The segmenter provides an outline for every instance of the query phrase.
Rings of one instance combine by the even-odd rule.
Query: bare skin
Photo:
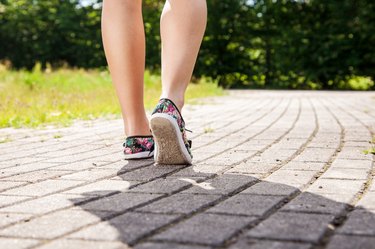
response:
[[[150,135],[149,124],[144,107],[144,86],[143,77],[145,66],[145,39],[142,15],[142,0],[104,0],[102,15],[102,32],[104,48],[111,75],[121,107],[126,136],[141,135]],[[206,26],[207,16],[206,0],[167,0],[165,4],[161,18],[162,58],[162,89],[161,98],[170,98],[180,110],[183,108],[185,91],[190,81]]]

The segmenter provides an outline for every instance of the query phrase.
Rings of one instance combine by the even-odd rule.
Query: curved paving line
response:
[[[157,201],[168,196],[181,192],[193,186],[194,185],[190,185],[179,189],[169,194],[165,194],[159,197],[147,202],[138,205],[126,210],[122,212],[117,213],[114,215],[110,216],[102,220],[109,220],[114,218],[127,212],[134,210],[152,203]],[[269,125],[256,135],[260,135],[282,118],[288,109],[291,102],[289,99],[289,102],[282,113]],[[149,181],[135,185],[128,189],[132,189],[136,187],[150,182],[157,179],[163,178],[167,176],[171,176],[175,173],[187,167],[184,167],[172,172],[155,178]],[[78,231],[81,229],[100,223],[101,222],[93,222],[95,223],[88,224],[84,226],[80,227],[54,239],[59,239]],[[58,211],[71,208],[69,206],[68,208],[64,208],[52,211],[38,216],[32,217],[32,219],[39,217]],[[154,235],[153,234],[147,234],[141,238],[138,239],[134,244],[135,244],[144,239],[144,237],[148,237]],[[89,184],[90,183],[84,183],[84,184],[65,189],[64,191],[72,189]],[[105,196],[102,196],[95,199],[96,200],[100,199],[114,195],[119,193],[112,193]],[[78,204],[79,205],[85,204],[95,200],[91,199],[88,201],[84,201]],[[209,177],[203,180],[208,180],[216,177],[219,175],[214,175],[213,177]],[[176,220],[171,222],[173,224],[182,218],[177,218]],[[238,192],[243,190],[245,188],[241,188]],[[155,230],[158,231],[165,226]],[[195,214],[202,210],[198,210],[200,211],[194,212]],[[99,180],[97,178],[94,182]],[[11,225],[17,224],[16,222]],[[52,193],[47,195],[54,194]],[[40,246],[41,244],[36,245]],[[229,196],[225,198],[229,198]],[[221,152],[224,153],[225,151]],[[235,193],[231,194],[234,195]],[[191,167],[193,166],[188,166]]]
[[[340,135],[341,137],[340,142],[335,152],[330,158],[328,162],[325,165],[324,169],[320,172],[316,174],[316,178],[315,176],[302,188],[300,193],[295,193],[287,197],[288,202],[282,202],[271,210],[271,211],[260,217],[255,221],[244,228],[240,231],[235,234],[234,237],[229,238],[223,246],[223,248],[225,248],[231,245],[234,239],[235,239],[252,229],[268,218],[272,215],[276,213],[284,206],[300,195],[306,189],[317,180],[318,180],[320,175],[321,175],[326,171],[327,171],[334,159],[337,155],[338,151],[342,148],[343,144],[344,130],[341,130]],[[301,241],[288,240],[284,240],[283,241],[295,242],[299,242]],[[310,143],[312,140],[308,142]],[[303,152],[302,150],[301,153]]]
[[[107,176],[99,179],[94,179],[96,180],[86,182],[72,187],[64,189],[64,191],[68,191],[68,190],[84,186],[95,182],[98,181],[107,179],[109,177],[113,177],[119,174],[116,173],[111,176]],[[184,167],[182,168],[178,168],[174,171],[157,177],[153,178],[146,182],[135,185],[131,188],[133,188],[137,186],[145,184],[157,179],[163,178],[179,171],[183,169],[188,167]],[[80,203],[81,205],[96,200],[114,195],[119,193],[112,193],[107,195],[92,199],[88,201],[84,201]],[[135,168],[123,172],[126,173],[130,172],[146,167],[150,167],[154,164],[153,163],[152,161],[151,163]],[[41,215],[37,215],[32,218],[33,219],[52,213],[58,211],[70,208],[69,206],[68,208],[64,208],[51,211],[52,212],[45,213]],[[50,193],[42,196],[38,196],[37,198],[39,198],[55,194],[61,192],[59,191],[55,191],[57,192]],[[284,111],[278,118],[275,122],[280,118],[281,118],[283,113],[285,113],[288,108],[289,104],[285,109]],[[5,228],[18,223],[20,222],[16,222],[1,228]],[[152,202],[159,200],[160,199],[165,197],[167,196],[162,196],[161,198],[155,199]],[[12,204],[7,206],[15,205],[16,203],[12,203]],[[18,204],[26,201],[21,201],[16,204]],[[151,202],[149,202],[144,205],[150,204]],[[268,114],[272,113],[272,109]],[[122,214],[117,214],[116,216],[123,214],[121,213]],[[267,128],[263,130],[263,133]],[[108,163],[109,166],[112,163]],[[179,190],[182,191],[186,189],[184,189]],[[134,209],[139,207],[137,206],[138,207],[134,207]],[[53,166],[51,167],[55,167],[57,166]],[[261,134],[262,132],[258,133]],[[129,211],[128,209],[126,212]],[[8,190],[12,188],[7,189]],[[289,103],[290,105],[290,100]],[[224,150],[223,153],[225,152]],[[18,187],[13,187],[16,188]]]
[[[351,212],[355,211],[355,206],[368,191],[370,187],[373,180],[373,174],[375,171],[375,164],[374,160],[375,156],[372,156],[372,167],[367,176],[366,182],[359,190],[355,195],[355,196],[348,207],[345,210],[335,221],[329,224],[334,228],[331,230],[327,230],[324,236],[319,245],[319,248],[324,248],[330,243],[335,233],[333,232],[340,227],[344,226]],[[340,104],[335,106],[340,110],[350,116],[368,130],[371,135],[374,136],[374,132],[372,131],[371,127],[364,123],[354,115],[350,112],[349,112],[344,108],[342,108]],[[330,102],[333,106],[335,103],[331,101]],[[333,116],[337,116],[336,115],[332,113]],[[346,102],[345,104],[348,106]]]

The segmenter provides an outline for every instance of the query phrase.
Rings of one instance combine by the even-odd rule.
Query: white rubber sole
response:
[[[185,145],[182,137],[181,132],[176,120],[168,114],[160,113],[156,113],[151,116],[150,122],[150,127],[152,131],[155,143],[155,152],[154,156],[155,162],[159,164],[180,165],[191,165],[192,159]]]
[[[154,155],[154,151],[151,152],[151,153],[148,151],[144,151],[146,152],[140,152],[138,153],[125,155],[125,159],[127,160],[138,159],[143,159],[152,158]]]

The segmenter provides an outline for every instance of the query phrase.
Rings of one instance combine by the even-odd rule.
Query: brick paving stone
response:
[[[82,183],[84,182],[79,181],[57,180],[48,180],[40,182],[28,184],[28,185],[11,189],[3,192],[0,194],[9,195],[15,195],[36,196],[41,196],[49,194],[55,192],[59,191],[63,191],[65,189],[73,187]]]
[[[7,189],[15,188],[13,187],[21,186],[27,184],[27,182],[20,182],[4,181],[0,181],[0,190],[2,195]]]
[[[324,168],[325,164],[324,162],[305,162],[291,161],[284,165],[282,166],[281,170],[302,170],[313,171],[317,172]]]
[[[312,180],[316,174],[316,172],[312,171],[308,171],[288,170],[280,170],[273,173],[265,179],[268,181],[283,184],[297,188],[302,188]]]
[[[228,194],[249,184],[257,182],[257,178],[250,176],[230,174],[225,174],[217,177],[213,179],[209,179],[203,183],[201,183],[197,186],[194,186],[182,192],[185,193],[208,194]]]
[[[0,213],[0,227],[4,227],[14,223],[29,219],[30,218],[33,216],[30,214],[4,213]]]
[[[93,225],[85,228],[68,236],[68,238],[83,239],[88,240],[121,241],[125,243],[132,243],[136,240],[158,228],[167,224],[174,220],[179,216],[175,215],[154,214],[134,213],[125,213],[110,220]]]
[[[35,182],[53,178],[60,178],[58,177],[67,174],[69,174],[69,171],[45,170],[38,170],[40,171],[35,171],[22,174],[15,175],[1,179],[4,180],[18,181],[25,182]]]
[[[39,242],[38,240],[28,239],[24,239],[6,238],[0,238],[0,248],[5,249],[15,249],[15,248],[19,249],[30,248],[38,244]]]
[[[36,248],[45,249],[67,249],[65,248],[74,249],[90,248],[101,249],[132,249],[129,246],[121,242],[93,241],[76,240],[72,239],[60,239],[62,240],[58,240],[51,242]]]
[[[361,189],[362,185],[364,184],[364,180],[354,180],[334,179],[319,179],[313,183],[308,189],[308,191],[313,193],[316,194],[332,194],[343,193],[347,194],[349,193],[354,194]]]
[[[326,179],[324,178],[331,179],[351,179],[362,180],[366,180],[370,170],[358,169],[338,168],[332,167],[328,169],[321,178],[322,179]]]
[[[88,196],[84,197],[77,195],[71,195],[71,196],[60,194],[51,195],[35,199],[28,200],[23,202],[2,208],[0,208],[0,212],[15,213],[41,214],[47,213],[53,211],[64,208],[70,207],[76,205],[81,202],[86,201],[91,198]]]
[[[118,175],[118,179],[119,178],[123,180],[138,181],[149,181],[157,177],[162,177],[162,176],[172,172],[175,171],[181,167],[182,166],[151,166],[139,169],[133,171]]]
[[[161,195],[157,194],[135,193],[130,193],[124,192],[126,193],[121,193],[109,196],[110,197],[104,197],[94,201],[92,201],[82,205],[79,205],[79,207],[85,210],[90,210],[105,211],[115,213],[119,213],[144,203],[148,202],[161,196]]]
[[[78,172],[75,172],[71,174],[67,174],[61,177],[59,179],[72,180],[88,181],[87,180],[93,181],[105,178],[108,178],[113,176],[116,175],[116,171],[115,170],[107,169],[89,169],[87,170],[82,171]]]
[[[313,247],[310,244],[304,243],[302,243],[289,242],[277,241],[257,240],[253,239],[244,237],[239,239],[236,243],[228,247],[228,249],[309,249]]]
[[[254,238],[265,238],[269,239],[290,240],[305,242],[315,243],[319,241],[323,235],[329,224],[335,217],[331,215],[321,214],[297,213],[287,213],[281,212],[273,215],[269,218],[258,225],[247,233],[247,236]]]
[[[332,163],[331,167],[334,168],[343,168],[362,169],[367,169],[367,170],[371,169],[372,165],[372,161],[370,160],[362,160],[344,159],[337,159]]]
[[[186,178],[172,177],[169,177],[165,178],[159,179],[137,186],[129,191],[132,192],[150,193],[165,194],[169,194],[182,189],[186,187],[190,186],[198,180],[199,180],[199,178],[193,179],[195,178]]]
[[[187,245],[174,243],[162,242],[159,243],[155,242],[144,242],[146,243],[142,243],[134,247],[134,249],[210,249],[210,247],[193,245]]]
[[[173,226],[152,238],[159,240],[175,241],[189,243],[199,243],[209,245],[218,245],[237,231],[254,221],[255,217],[244,217],[223,215],[204,213],[196,215],[189,219]]]
[[[99,213],[93,214],[80,210],[64,210],[36,218],[22,223],[18,223],[9,227],[0,230],[0,236],[13,237],[25,238],[42,239],[53,239],[65,234],[73,231],[88,224],[100,221]],[[107,215],[103,211],[102,216]]]
[[[269,195],[284,196],[288,196],[298,192],[301,192],[297,188],[284,184],[282,184],[275,182],[262,181],[248,188],[241,192],[241,194],[263,195]]]
[[[105,180],[101,180],[103,181],[99,181],[79,187],[71,189],[67,191],[66,191],[62,193],[73,194],[80,194],[84,196],[91,195],[98,196],[102,196],[118,192],[127,191],[132,184],[134,184],[134,182],[125,181]],[[76,181],[71,181],[74,182]]]
[[[319,195],[312,194],[307,192],[303,192],[298,196],[282,208],[281,211],[307,212],[318,213],[324,213],[329,214],[338,215],[343,212],[348,205],[345,203],[332,200],[327,196],[323,197]]]
[[[183,169],[172,174],[170,175],[173,177],[200,177],[204,178],[211,177],[221,171],[225,169],[227,167],[225,166],[219,165],[221,166],[215,165],[205,165],[201,166],[193,165],[193,166]]]
[[[158,213],[173,214],[179,214],[183,213],[186,214],[194,212],[198,209],[206,206],[221,198],[221,195],[210,195],[188,194],[176,194],[171,196],[170,196],[154,202],[143,207],[137,209],[137,211],[146,212]]]
[[[350,236],[344,235],[334,235],[334,236],[328,245],[327,249],[374,249],[375,247],[375,238],[373,237]]]
[[[228,172],[235,173],[254,174],[263,174],[267,173],[277,166],[279,162],[275,162],[277,161],[270,163],[271,162],[265,163],[267,162],[260,162],[248,161],[237,165],[228,171]]]
[[[0,208],[5,206],[10,205],[17,202],[29,199],[32,197],[18,196],[4,196],[0,195]]]
[[[328,162],[331,157],[334,153],[335,151],[334,149],[324,148],[306,148],[303,152],[303,153],[299,155],[294,159],[295,161],[312,162]]]
[[[374,211],[375,209],[375,192],[367,192],[359,201],[357,204],[357,207],[365,209]]]
[[[343,226],[338,229],[337,233],[342,234],[363,235],[371,236],[375,236],[375,213],[374,211],[358,209],[350,213],[348,218],[344,224]]]
[[[285,199],[281,196],[265,196],[242,194],[238,194],[222,202],[207,210],[206,212],[211,213],[218,213],[239,215],[256,216],[262,216],[264,215],[273,208],[279,204]]]

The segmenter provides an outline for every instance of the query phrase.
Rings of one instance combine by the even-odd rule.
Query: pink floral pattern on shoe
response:
[[[149,151],[150,153],[153,151],[154,147],[154,140],[152,136],[128,136],[123,144],[124,149],[124,153],[125,155],[136,154],[136,153]]]
[[[152,114],[159,113],[165,113],[170,115],[174,118],[175,118],[182,134],[182,136],[185,146],[187,149],[191,157],[193,157],[191,151],[191,144],[192,144],[191,140],[188,140],[186,135],[185,122],[180,112],[177,107],[173,102],[172,100],[165,98],[161,98],[163,99],[160,99],[157,105]]]

